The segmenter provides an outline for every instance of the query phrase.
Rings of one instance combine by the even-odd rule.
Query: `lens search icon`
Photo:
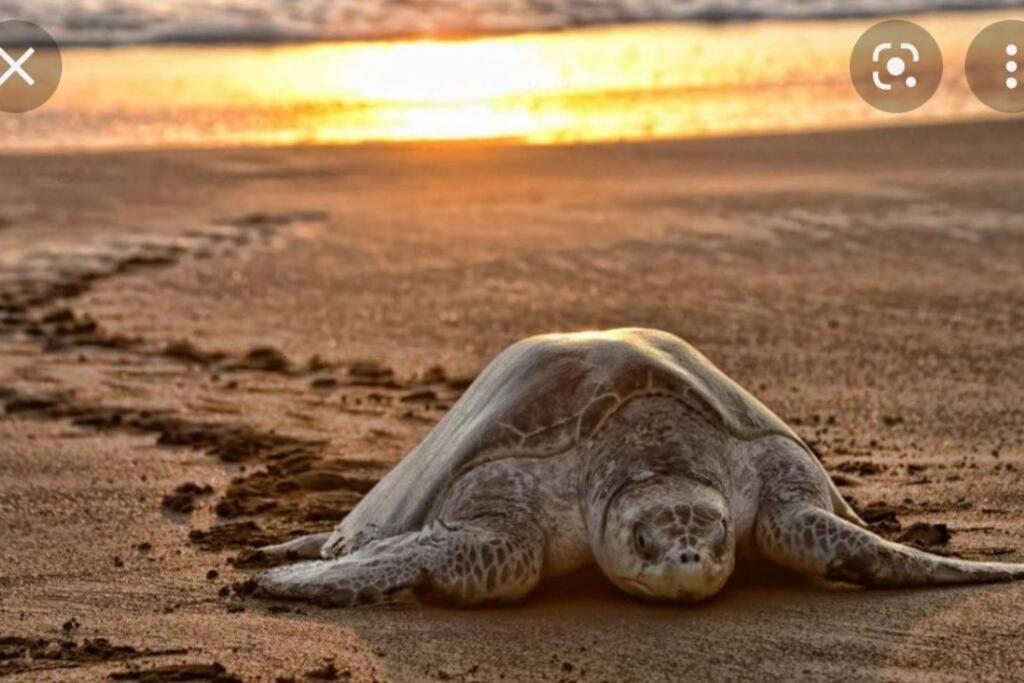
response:
[[[853,85],[863,99],[875,108],[891,113],[903,113],[918,108],[930,99],[940,85],[943,66],[940,49],[930,34],[915,23],[899,20],[891,20],[877,24],[864,33],[857,42],[851,55],[850,70]]]
[[[890,77],[900,77],[907,71],[907,64],[901,56],[892,56],[886,63],[886,71]],[[907,52],[911,57],[914,63],[920,62],[920,53],[912,43],[904,42],[899,44],[899,49]],[[883,42],[874,48],[872,62],[879,62],[883,52],[893,50],[893,43]],[[875,86],[879,89],[885,91],[892,91],[892,84],[882,79],[878,71],[873,71],[872,76]],[[907,88],[914,88],[917,84],[917,78],[911,75],[906,78],[905,83]]]

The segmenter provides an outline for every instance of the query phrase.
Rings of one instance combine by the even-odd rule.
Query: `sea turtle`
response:
[[[809,447],[779,418],[691,346],[671,333],[646,329],[538,335],[516,343],[495,358],[433,431],[364,497],[333,533],[317,534],[263,549],[268,555],[320,559],[268,569],[254,577],[259,594],[345,606],[387,601],[404,589],[429,588],[459,604],[510,601],[524,597],[545,577],[565,574],[594,561],[613,583],[629,594],[650,600],[689,601],[711,597],[725,585],[737,562],[768,561],[796,571],[866,586],[909,586],[1003,581],[1024,578],[1024,565],[969,561],[937,556],[884,540],[870,531],[842,497]]]

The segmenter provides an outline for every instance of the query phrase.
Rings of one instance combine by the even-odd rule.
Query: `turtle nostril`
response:
[[[680,562],[683,564],[687,564],[691,562],[695,563],[700,561],[700,554],[696,552],[690,553],[684,551],[680,555]]]

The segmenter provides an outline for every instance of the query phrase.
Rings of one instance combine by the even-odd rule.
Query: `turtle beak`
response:
[[[622,577],[617,577],[615,581],[619,585],[635,595],[638,595],[650,598],[654,597],[649,588],[639,581]]]

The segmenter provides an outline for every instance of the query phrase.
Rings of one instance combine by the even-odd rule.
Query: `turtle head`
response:
[[[735,560],[735,536],[726,498],[712,486],[682,477],[662,477],[649,473],[640,472],[633,475],[608,502],[595,552],[599,565],[617,586],[629,594],[650,600],[671,601],[695,601],[711,597],[719,591],[733,571]]]

